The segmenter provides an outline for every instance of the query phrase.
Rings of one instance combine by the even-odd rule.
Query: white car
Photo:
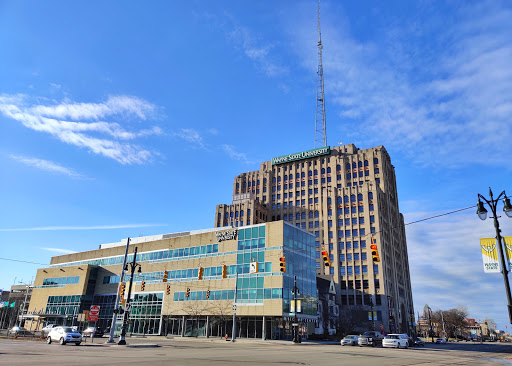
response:
[[[74,343],[78,346],[82,341],[82,335],[70,327],[63,326],[59,326],[51,329],[47,337],[47,343],[50,344],[54,341],[58,342],[62,345],[65,345],[67,343]]]
[[[390,334],[386,335],[382,342],[383,347],[400,348],[408,348],[408,336],[405,334]]]
[[[347,335],[340,342],[342,346],[347,345],[349,345],[354,346],[358,344],[358,335]]]

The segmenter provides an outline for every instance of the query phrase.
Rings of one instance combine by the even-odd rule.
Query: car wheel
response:
[[[66,343],[64,339],[65,338],[60,338],[60,342],[59,340],[60,345],[65,345]]]
[[[77,346],[78,346],[82,343],[78,342],[74,344],[76,345]]]
[[[408,341],[405,346],[405,347],[407,350],[409,346]]]
[[[397,349],[400,349],[401,347],[400,342],[398,342],[397,347]]]
[[[51,344],[52,340],[51,337],[48,336],[47,339],[47,344]]]

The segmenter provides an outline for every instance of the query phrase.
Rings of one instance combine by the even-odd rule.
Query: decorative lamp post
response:
[[[512,206],[510,200],[506,195],[505,191],[502,191],[498,197],[494,199],[491,188],[489,188],[490,201],[478,193],[477,214],[481,220],[485,220],[487,217],[487,211],[481,199],[485,201],[490,208],[493,216],[494,224],[496,233],[497,245],[499,249],[499,253],[501,265],[505,286],[507,298],[509,318],[510,323],[512,324],[512,300],[508,276],[509,271],[507,269],[502,245],[503,243],[499,226],[497,211],[497,203],[503,196],[503,203],[504,205],[503,210],[508,217],[512,219]]]
[[[128,291],[128,295],[126,303],[126,309],[124,315],[121,332],[120,338],[117,345],[126,345],[126,341],[125,339],[127,326],[129,317],[131,297],[131,292],[133,283],[134,273],[138,266],[138,273],[141,273],[141,265],[136,262],[137,252],[137,247],[135,247],[134,255],[133,260],[130,264],[129,262],[130,270],[130,282]],[[126,272],[128,269],[128,263],[125,268]]]

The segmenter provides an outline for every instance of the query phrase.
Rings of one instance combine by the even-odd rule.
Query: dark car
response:
[[[33,333],[22,327],[16,326],[9,329],[8,334],[16,337],[19,336],[29,336],[33,335]]]
[[[425,343],[423,339],[419,337],[418,336],[414,342],[414,345],[417,346],[425,346]]]
[[[103,329],[98,327],[90,327],[86,329],[82,332],[82,333],[84,337],[103,337],[104,333]]]

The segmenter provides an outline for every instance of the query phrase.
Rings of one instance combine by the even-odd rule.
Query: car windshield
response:
[[[353,335],[349,335],[344,338],[348,339],[353,339],[357,336]]]
[[[362,335],[367,336],[373,336],[373,332],[366,332]]]
[[[389,339],[397,339],[400,337],[397,335],[388,335],[384,338]]]
[[[74,332],[72,328],[70,327],[62,327],[62,329],[64,332],[71,333],[69,332]]]

